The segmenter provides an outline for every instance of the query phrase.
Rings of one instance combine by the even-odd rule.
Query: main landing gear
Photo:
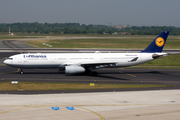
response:
[[[23,69],[20,68],[20,74],[23,75],[24,71],[23,73]]]
[[[93,67],[88,66],[84,66],[85,70],[85,73],[86,75],[95,76],[98,74],[96,71],[92,71],[94,70]]]
[[[91,71],[90,70],[89,75],[96,76],[98,73],[95,71]]]
[[[95,71],[87,70],[85,73],[88,75],[92,76],[96,76],[98,73]]]

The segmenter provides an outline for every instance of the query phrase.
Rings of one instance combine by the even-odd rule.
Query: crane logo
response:
[[[155,42],[158,47],[162,47],[164,44],[164,39],[162,37],[158,37]]]

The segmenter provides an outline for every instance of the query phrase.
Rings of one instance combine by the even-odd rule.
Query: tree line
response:
[[[131,34],[132,35],[156,35],[160,33],[162,31],[166,31],[164,30],[170,31],[170,34],[173,35],[180,35],[180,28],[172,26],[130,26],[122,29],[118,29],[111,26],[103,25],[91,25],[93,24],[87,25],[83,24],[81,25],[78,23],[41,23],[36,22],[32,23],[18,23],[4,24],[0,24],[0,32],[8,32],[10,27],[12,32],[14,33],[18,32],[25,33],[29,33],[48,34],[106,34],[112,34],[115,32],[126,32]]]
[[[40,23],[34,22],[36,23],[20,23],[4,24],[0,24],[0,32],[8,32],[10,27],[12,32],[32,33],[49,34],[49,33],[58,34],[83,34],[94,33],[103,34],[103,32],[105,32],[111,34],[117,30],[116,28],[111,27],[104,25],[91,25],[93,24],[87,25],[83,24],[81,25],[78,23]]]
[[[122,30],[120,31],[129,32],[132,34],[130,35],[157,35],[162,31],[170,31],[170,35],[180,35],[180,28],[172,26],[142,26],[140,27],[136,26],[133,26],[125,28]]]

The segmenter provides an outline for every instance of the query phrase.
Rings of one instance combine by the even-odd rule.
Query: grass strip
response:
[[[180,66],[133,66],[131,67],[126,67],[129,68],[134,68],[147,69],[180,69]]]
[[[44,43],[52,45],[52,48],[101,48],[118,49],[143,49],[145,48],[151,43],[153,39],[151,38],[107,38],[105,39],[69,39],[51,40],[36,40],[26,41],[25,43],[38,48],[50,48],[47,46],[41,44]],[[164,48],[165,49],[180,49],[180,40],[179,40],[176,38],[170,38],[172,39],[168,39],[166,44]]]
[[[12,84],[9,82],[0,82],[0,91],[8,91],[25,90],[29,90],[33,91],[38,90],[77,90],[94,89],[115,89],[132,88],[145,88],[162,87],[173,87],[173,85],[156,85],[138,84],[95,84],[95,86],[90,86],[90,84],[86,83],[50,83],[32,82],[20,82],[17,84]]]

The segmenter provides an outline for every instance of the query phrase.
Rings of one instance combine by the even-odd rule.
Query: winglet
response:
[[[164,31],[160,33],[151,43],[147,48],[140,52],[151,53],[158,52],[162,52],[164,46],[166,42],[166,40],[169,34],[169,31]]]

